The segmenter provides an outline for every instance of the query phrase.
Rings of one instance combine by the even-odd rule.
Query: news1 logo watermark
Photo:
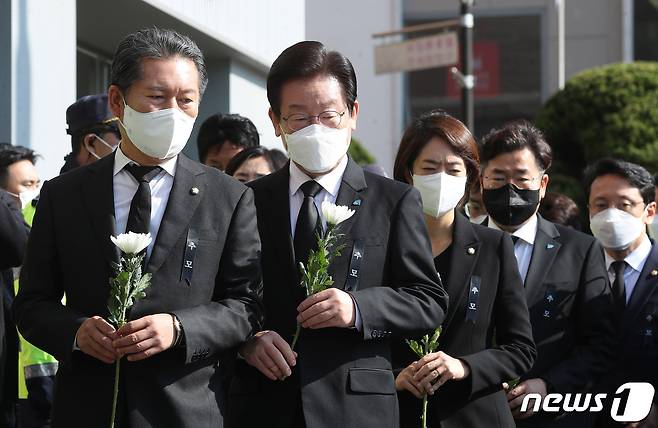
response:
[[[650,411],[655,391],[653,386],[649,383],[631,382],[622,385],[617,389],[613,398],[610,413],[612,420],[619,422],[637,422],[646,418]],[[521,407],[522,412],[527,411],[530,406],[530,401],[535,400],[531,408],[535,413],[541,409],[545,412],[601,412],[604,408],[603,402],[607,399],[607,394],[603,393],[567,394],[553,393],[548,394],[542,399],[541,394],[531,393],[524,397]]]

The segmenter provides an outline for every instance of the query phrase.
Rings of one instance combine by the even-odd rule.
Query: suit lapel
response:
[[[111,242],[110,237],[116,235],[115,224],[113,181],[114,154],[101,159],[86,167],[89,177],[83,184],[82,190],[85,203],[88,210],[94,231],[107,260],[112,263],[118,263],[120,259],[120,253],[118,248]]]
[[[450,298],[449,311],[444,322],[444,329],[448,327],[454,316],[459,311],[461,307],[460,303],[466,293],[470,288],[470,280],[479,256],[479,251],[480,243],[472,225],[464,216],[456,211],[455,218],[453,236],[452,251],[450,259],[451,272],[447,282],[442,278],[444,286]]]
[[[169,195],[166,208],[160,225],[152,253],[147,266],[147,271],[153,273],[158,270],[166,259],[169,252],[189,226],[192,217],[200,201],[205,196],[206,184],[204,178],[205,172],[202,167],[183,155],[179,155],[173,185]],[[195,195],[190,191],[194,186],[199,190]]]
[[[529,306],[538,299],[542,299],[544,291],[543,283],[547,273],[548,273],[562,244],[557,240],[560,235],[556,227],[538,215],[538,228],[533,248],[532,255],[527,275],[525,281],[526,295]]]
[[[271,237],[270,242],[273,242],[277,249],[276,254],[279,254],[284,263],[297,275],[297,270],[295,266],[295,261],[294,248],[290,223],[290,180],[289,163],[283,168],[271,175],[272,179],[270,185],[269,191],[266,195],[266,199],[268,206],[259,221],[264,221],[267,226],[265,230]]]
[[[658,287],[658,247],[654,244],[642,270],[626,308],[624,314],[624,320],[623,325],[625,330],[629,327],[634,319],[642,313],[642,309],[651,295]]]
[[[365,203],[365,199],[361,192],[367,188],[363,169],[355,162],[350,158],[348,158],[348,163],[344,172],[338,194],[336,200],[336,205],[343,205],[351,209],[356,211],[352,217],[340,224],[340,233],[348,235],[359,213],[361,206]]]

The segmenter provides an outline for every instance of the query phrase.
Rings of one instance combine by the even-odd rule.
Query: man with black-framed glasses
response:
[[[603,159],[587,167],[585,174],[585,190],[587,194],[591,230],[605,249],[605,262],[612,289],[616,313],[616,322],[620,329],[621,345],[615,359],[615,365],[603,378],[599,389],[611,398],[622,384],[629,382],[648,382],[658,389],[658,369],[656,363],[658,359],[658,246],[647,236],[647,226],[655,222],[656,209],[654,181],[650,173],[642,166],[616,159]],[[650,413],[638,427],[651,427],[658,425],[658,408],[655,394]],[[620,426],[610,419],[609,400],[605,411],[600,413],[598,426]]]
[[[605,372],[611,363],[616,341],[616,331],[612,318],[612,299],[601,246],[593,237],[545,220],[537,212],[549,182],[548,170],[552,161],[552,150],[539,130],[526,121],[516,121],[491,131],[483,140],[481,155],[483,201],[489,216],[488,226],[511,233],[520,274],[524,283],[534,338],[538,353],[534,366],[521,380],[519,384],[508,389],[508,402],[518,426],[547,427],[587,427],[591,422],[587,413],[534,413],[532,406],[521,412],[521,405],[526,395],[533,393],[545,397],[550,393],[576,393],[586,391]]]
[[[398,427],[398,406],[391,363],[391,345],[393,338],[417,337],[434,330],[443,320],[447,305],[447,297],[434,266],[419,193],[413,187],[366,172],[347,155],[352,132],[355,128],[360,105],[356,99],[356,76],[349,60],[340,53],[328,50],[319,42],[305,41],[289,47],[273,63],[267,82],[269,113],[276,135],[282,138],[291,160],[287,167],[248,184],[254,191],[262,248],[263,292],[266,322],[263,330],[255,334],[240,350],[243,360],[239,361],[229,394],[227,426],[245,428],[257,427],[280,428],[359,428]],[[317,248],[315,233],[326,223],[320,208],[325,200],[355,211],[354,215],[339,225],[345,247],[327,269],[335,282],[332,287],[306,298],[300,283],[299,262],[307,262],[310,249]],[[302,325],[301,334],[293,353],[291,344],[298,322]]]

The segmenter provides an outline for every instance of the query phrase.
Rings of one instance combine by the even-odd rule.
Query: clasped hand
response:
[[[91,317],[84,321],[79,328],[76,335],[76,342],[80,351],[108,364],[112,363],[125,355],[130,362],[143,360],[159,353],[171,347],[175,338],[175,332],[173,320],[173,316],[169,314],[156,314],[143,317],[126,323],[118,330],[100,316]]]

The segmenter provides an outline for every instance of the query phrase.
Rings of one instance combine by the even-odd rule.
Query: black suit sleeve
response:
[[[614,322],[612,299],[602,248],[594,239],[587,252],[580,275],[580,287],[578,288],[576,312],[577,316],[574,334],[578,335],[575,341],[577,345],[571,350],[570,357],[553,367],[541,376],[556,392],[569,392],[582,389],[596,380],[600,376],[608,370],[613,361],[614,350],[617,345],[617,332]]]
[[[216,277],[214,294],[211,302],[200,306],[173,311],[181,323],[185,332],[186,362],[191,362],[194,355],[200,352],[205,355],[213,355],[234,347],[248,339],[253,332],[262,329],[262,282],[260,266],[260,240],[257,227],[253,193],[252,189],[246,189],[234,211]]]
[[[530,323],[524,288],[518,271],[511,238],[506,234],[502,234],[499,247],[496,253],[500,255],[500,273],[493,313],[493,327],[495,327],[495,346],[491,348],[469,355],[458,357],[469,365],[470,373],[471,394],[477,394],[491,388],[500,388],[501,383],[521,376],[531,368],[537,354],[532,335],[532,328]]]
[[[417,337],[435,329],[443,322],[448,304],[448,296],[443,288],[433,263],[427,228],[423,217],[420,195],[416,189],[410,187],[400,199],[391,219],[391,231],[388,244],[387,263],[389,267],[390,284],[353,291],[353,297],[359,309],[362,320],[362,331],[365,339],[376,338],[375,329],[399,337]]]
[[[64,292],[62,285],[58,280],[58,259],[53,222],[53,212],[48,183],[42,189],[27,247],[24,263],[21,273],[19,292],[12,307],[15,321],[20,331],[28,341],[35,344],[61,361],[67,361],[72,353],[76,333],[79,327],[87,317],[65,306],[61,302]]]
[[[10,195],[4,191],[0,191],[0,270],[4,270],[13,267],[20,266],[23,261],[23,257],[26,247],[29,232],[29,228],[25,223],[22,215],[18,208],[13,202]]]

